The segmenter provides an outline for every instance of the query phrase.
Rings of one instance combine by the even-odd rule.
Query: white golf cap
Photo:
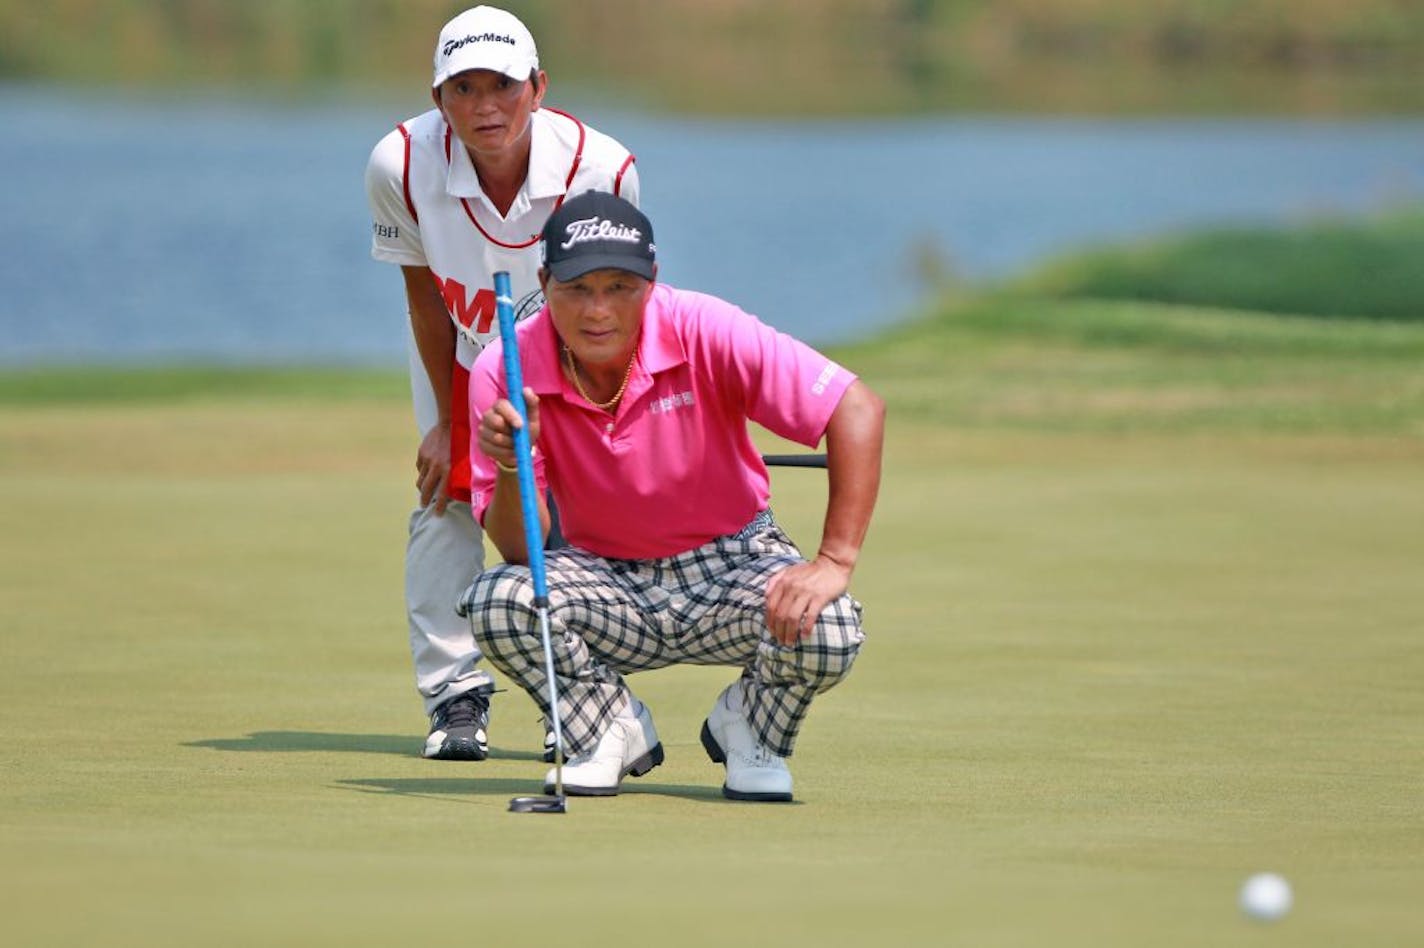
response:
[[[538,57],[534,39],[523,23],[511,13],[491,6],[478,6],[460,14],[448,22],[441,31],[434,53],[433,87],[438,87],[451,76],[473,69],[491,70],[520,81],[527,80],[533,71],[538,69]]]

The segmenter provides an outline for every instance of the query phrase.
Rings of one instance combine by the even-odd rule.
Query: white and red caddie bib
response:
[[[548,217],[568,196],[589,190],[607,190],[638,204],[639,184],[633,155],[612,138],[584,125],[576,117],[545,107],[532,114],[529,176],[503,218],[483,193],[471,157],[436,108],[400,124],[374,147],[366,170],[366,186],[373,217],[372,257],[399,265],[428,266],[438,282],[447,309],[469,332],[458,337],[450,403],[452,457],[448,493],[455,499],[469,501],[469,423],[467,401],[469,369],[483,344],[498,336],[492,275],[499,270],[509,271],[517,315],[531,315],[538,310],[539,233]],[[422,434],[438,423],[437,403],[411,334],[410,373],[417,424]]]

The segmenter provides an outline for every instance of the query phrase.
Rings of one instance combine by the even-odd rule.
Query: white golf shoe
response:
[[[723,791],[725,797],[735,800],[769,802],[788,802],[792,800],[792,778],[784,758],[777,755],[759,741],[743,713],[741,683],[735,683],[722,692],[702,728],[701,737],[704,748],[713,762],[726,764],[726,776]]]
[[[627,775],[642,776],[664,761],[664,753],[647,707],[634,699],[636,710],[628,709],[614,719],[592,752],[574,757],[567,761],[563,769],[563,792],[575,796],[610,796],[617,795],[622,778]],[[556,772],[552,769],[546,774],[544,790],[548,795],[556,792]]]

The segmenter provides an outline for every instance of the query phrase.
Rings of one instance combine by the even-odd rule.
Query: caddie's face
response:
[[[655,283],[627,271],[612,268],[590,272],[567,282],[557,281],[545,270],[540,270],[540,279],[556,330],[561,339],[581,364],[592,370],[602,370],[622,374],[637,345],[644,308]]]
[[[454,132],[476,157],[485,154],[493,156],[517,145],[528,137],[531,114],[540,107],[547,81],[542,70],[529,80],[519,81],[495,71],[478,69],[462,72],[448,79],[433,91],[433,97]]]

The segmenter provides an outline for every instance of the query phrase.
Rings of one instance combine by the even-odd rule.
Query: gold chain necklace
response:
[[[605,402],[595,401],[587,392],[582,385],[572,352],[569,347],[564,346],[563,351],[573,382],[579,394],[589,403],[599,410],[607,411],[617,404],[625,392],[631,378],[632,369],[636,359],[636,349],[630,358],[621,383],[614,395]]]

